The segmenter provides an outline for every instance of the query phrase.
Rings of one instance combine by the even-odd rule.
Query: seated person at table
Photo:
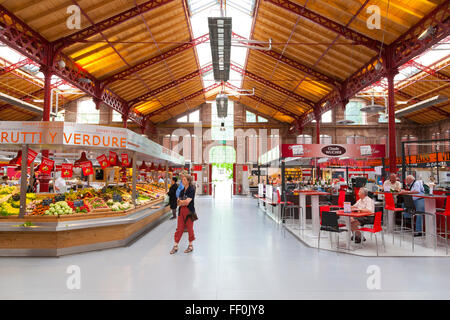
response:
[[[415,194],[423,195],[425,193],[423,185],[421,181],[415,179],[413,175],[409,175],[405,177],[406,186],[406,190],[411,191],[415,191]],[[416,211],[423,212],[425,211],[425,203],[424,198],[420,198],[412,196],[414,203]],[[415,232],[414,236],[421,236],[422,224],[423,215],[418,215],[414,218],[416,219]],[[409,219],[412,216],[408,213],[403,213],[404,217]]]
[[[389,179],[390,180],[386,180],[383,185],[383,188],[385,192],[391,192],[389,191],[394,190],[397,192],[401,191],[402,186],[400,182],[400,181],[397,180],[397,178],[396,174],[390,174]]]
[[[360,212],[367,212],[374,213],[375,207],[374,202],[368,195],[368,189],[362,187],[359,191],[359,200],[352,206],[352,210],[357,210]],[[358,231],[354,231],[359,228],[357,227],[372,223],[374,217],[363,217],[359,218],[351,218],[351,229],[355,234],[355,242],[360,244],[361,240],[361,233]]]

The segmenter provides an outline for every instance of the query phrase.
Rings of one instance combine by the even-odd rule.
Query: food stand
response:
[[[128,129],[66,122],[0,122],[0,144],[2,149],[11,152],[22,151],[19,160],[21,177],[25,177],[35,169],[35,162],[41,162],[36,168],[42,174],[67,176],[69,181],[80,174],[79,181],[85,180],[80,187],[66,192],[54,193],[27,193],[28,179],[20,179],[20,187],[4,186],[0,187],[0,256],[57,256],[120,246],[124,246],[152,227],[154,223],[165,217],[169,210],[161,204],[167,189],[167,184],[149,183],[144,179],[138,180],[138,175],[146,168],[142,163],[138,170],[138,161],[145,161],[160,170],[159,175],[169,165],[185,165],[183,157]],[[95,170],[103,170],[103,178],[94,174]],[[50,152],[48,157],[44,157],[44,149]],[[170,177],[166,169],[164,177]]]

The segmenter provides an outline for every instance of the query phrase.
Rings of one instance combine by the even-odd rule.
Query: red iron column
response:
[[[44,75],[44,100],[43,117],[42,121],[50,121],[51,103],[50,105],[51,97],[51,81],[52,73],[50,69],[46,67],[42,67],[41,70]],[[49,186],[50,176],[47,174],[40,174],[40,192],[49,192]],[[42,150],[42,157],[49,157],[49,150]]]
[[[396,132],[395,117],[394,82],[394,77],[399,71],[395,69],[392,69],[387,72],[388,90],[388,127],[389,149],[389,167],[390,173],[397,173],[396,150]]]

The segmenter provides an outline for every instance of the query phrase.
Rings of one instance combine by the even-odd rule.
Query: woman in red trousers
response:
[[[188,231],[189,237],[189,247],[183,252],[188,253],[193,251],[193,247],[192,243],[195,239],[193,227],[194,221],[196,220],[196,216],[194,204],[195,192],[195,188],[192,183],[192,177],[189,175],[184,175],[182,178],[182,182],[184,189],[180,192],[180,196],[178,200],[179,212],[177,223],[177,229],[174,236],[175,245],[169,254],[175,254],[178,250],[178,244],[186,226]]]

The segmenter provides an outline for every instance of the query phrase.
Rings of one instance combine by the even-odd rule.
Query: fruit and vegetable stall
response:
[[[57,256],[126,245],[166,216],[169,210],[163,203],[169,184],[169,166],[185,167],[183,157],[128,129],[93,125],[82,125],[66,122],[0,122],[0,137],[19,136],[21,130],[28,132],[18,140],[6,139],[0,140],[0,147],[5,151],[18,153],[14,160],[19,173],[19,185],[0,185],[0,256]],[[77,176],[78,185],[61,192],[59,189],[48,192],[45,188],[45,183],[52,179],[54,184],[57,174],[67,182]],[[114,172],[111,181],[107,178],[94,180],[92,176],[102,169],[105,173]],[[31,178],[36,175],[41,187],[39,192],[30,192]],[[165,177],[165,184],[155,179],[146,179],[148,171],[153,176]],[[147,167],[146,163],[153,163]]]

